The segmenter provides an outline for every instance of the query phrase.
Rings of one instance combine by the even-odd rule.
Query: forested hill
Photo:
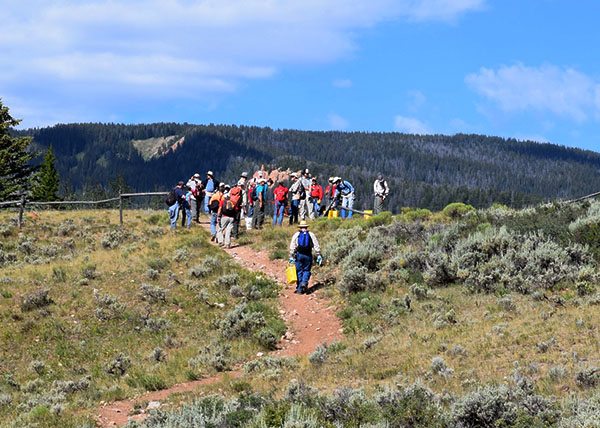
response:
[[[69,124],[17,132],[21,135],[31,135],[38,150],[42,151],[52,144],[61,178],[67,187],[79,192],[93,184],[106,186],[118,176],[123,178],[131,188],[140,191],[168,188],[181,179],[186,179],[196,172],[214,171],[218,180],[233,181],[242,170],[252,171],[264,164],[277,167],[297,169],[308,167],[321,178],[320,182],[324,185],[327,177],[336,175],[348,180],[357,188],[358,207],[371,205],[373,180],[378,172],[385,174],[392,189],[388,207],[396,213],[403,206],[440,209],[449,203],[459,201],[483,208],[497,202],[517,207],[542,200],[574,197],[600,191],[600,154],[560,146],[477,135],[415,135],[396,133],[316,132],[249,127],[160,123],[144,125],[92,124]]]

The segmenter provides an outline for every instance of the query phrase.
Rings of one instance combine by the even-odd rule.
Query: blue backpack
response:
[[[299,233],[298,240],[298,249],[302,251],[310,251],[311,247],[312,247],[311,243],[311,239],[310,235],[308,231],[304,231]]]

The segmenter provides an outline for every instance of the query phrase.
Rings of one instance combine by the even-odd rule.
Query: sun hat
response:
[[[195,173],[193,176],[193,177],[198,178],[200,177],[200,174],[199,173]]]
[[[212,177],[213,176],[213,172],[212,171],[208,171],[207,174],[208,175]]]
[[[308,222],[305,221],[307,220],[303,220],[298,224],[298,228],[308,228],[309,226]]]
[[[241,177],[246,178],[248,177],[248,173],[246,172],[242,172],[241,175]]]

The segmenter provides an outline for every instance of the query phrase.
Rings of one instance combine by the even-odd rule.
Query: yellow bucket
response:
[[[368,219],[372,216],[366,214],[372,214],[373,212],[373,210],[364,210],[364,213],[367,213],[364,215],[364,219]]]
[[[336,210],[330,210],[328,213],[328,218],[337,218],[338,216],[338,211]]]
[[[297,282],[297,274],[295,264],[290,264],[286,269],[286,273],[288,284],[296,284]]]

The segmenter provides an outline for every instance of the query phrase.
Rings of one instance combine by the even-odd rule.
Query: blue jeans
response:
[[[317,199],[313,199],[314,203],[314,214],[315,218],[320,216],[320,204],[319,204]]]
[[[186,223],[185,226],[186,228],[190,228],[192,219],[192,213],[191,208],[187,208],[183,211],[182,222],[182,227],[184,222]],[[187,218],[187,222],[186,220]]]
[[[290,217],[289,218],[289,224],[298,223],[299,207],[299,200],[292,200],[289,213]]]
[[[180,207],[178,202],[169,207],[168,212],[168,213],[170,220],[170,225],[171,229],[175,229],[179,213]]]
[[[210,198],[213,196],[205,195],[204,202],[204,212],[207,214],[211,213],[210,212],[209,208],[209,204]]]
[[[300,292],[307,290],[310,277],[311,273],[312,261],[312,255],[308,255],[297,253],[296,258],[295,264],[297,273],[297,291]]]
[[[216,235],[217,229],[217,218],[218,216],[216,212],[212,212],[214,213],[211,213],[211,235],[214,236]]]
[[[341,217],[342,219],[347,218],[349,219],[352,218],[352,211],[344,210],[343,208],[347,207],[348,208],[352,208],[353,206],[353,200],[352,196],[348,195],[349,196],[343,196],[342,199],[342,204]]]
[[[273,223],[272,225],[274,226],[278,223],[279,226],[282,226],[282,222],[285,208],[285,202],[281,202],[277,201],[275,203],[275,209],[273,219]]]

